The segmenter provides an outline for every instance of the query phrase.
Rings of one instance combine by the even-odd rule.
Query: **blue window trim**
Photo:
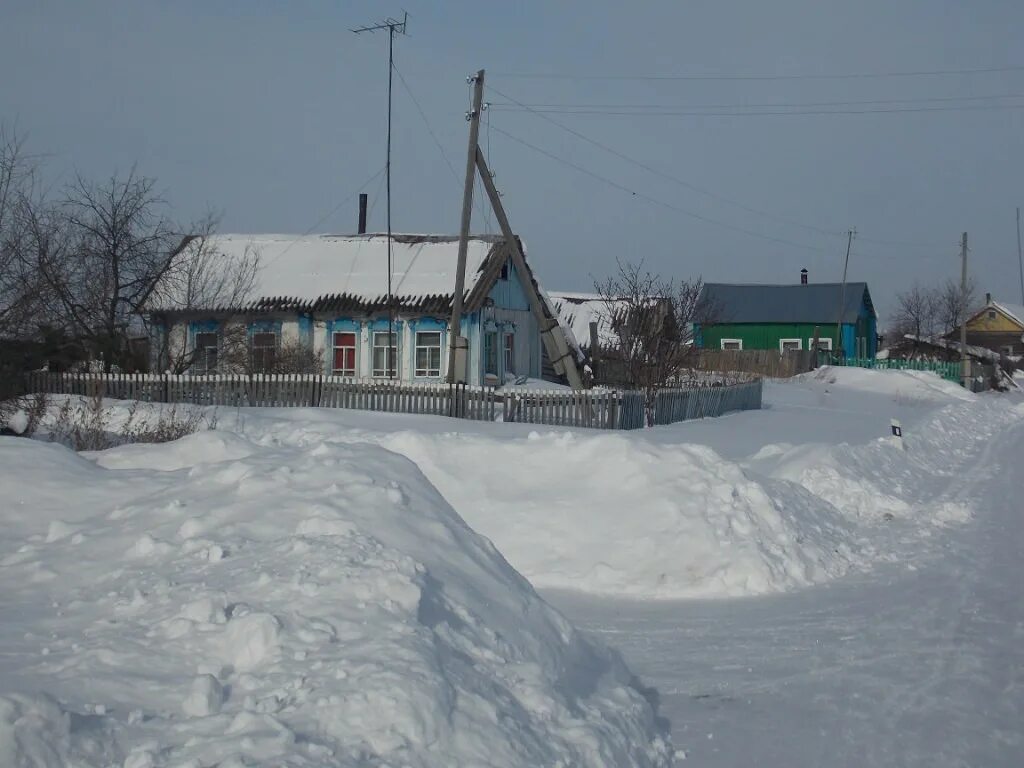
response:
[[[448,327],[448,323],[434,318],[418,318],[409,322],[412,338],[413,353],[412,358],[412,367],[411,371],[413,380],[435,382],[445,378],[445,349]],[[416,374],[416,360],[417,336],[419,332],[440,334],[440,367],[438,376],[420,376]]]
[[[358,320],[348,317],[346,318],[337,318],[326,322],[326,331],[325,348],[328,352],[325,356],[325,375],[333,375],[334,367],[334,333],[354,333],[356,353],[354,377],[359,378],[360,374],[360,368],[363,357],[362,330],[362,325]]]

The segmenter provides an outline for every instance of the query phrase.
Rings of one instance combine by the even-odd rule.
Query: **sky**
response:
[[[156,179],[176,218],[185,224],[212,208],[222,214],[221,231],[247,233],[354,232],[360,190],[371,197],[370,230],[385,230],[384,174],[387,105],[387,36],[349,30],[409,11],[408,36],[396,38],[393,104],[392,217],[394,232],[458,233],[467,142],[468,75],[483,67],[487,89],[481,140],[512,223],[546,289],[587,291],[624,261],[679,280],[793,283],[805,267],[815,283],[841,279],[849,229],[856,228],[848,279],[867,281],[882,319],[891,313],[899,290],[960,277],[960,233],[969,232],[969,270],[983,294],[1022,303],[1014,209],[1024,205],[1024,56],[1020,44],[1024,4],[1013,0],[865,0],[855,3],[785,0],[547,3],[170,0],[1,0],[0,5],[0,122],[25,134],[55,190],[75,173],[100,179],[131,169]],[[497,231],[483,201],[474,210],[473,231]]]

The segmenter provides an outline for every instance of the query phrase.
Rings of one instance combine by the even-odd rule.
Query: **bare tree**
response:
[[[919,340],[936,333],[939,326],[939,308],[938,293],[933,289],[928,289],[915,282],[912,288],[897,295],[897,309],[893,318],[894,328],[899,335],[912,334]]]
[[[942,333],[949,334],[958,329],[976,303],[977,286],[974,278],[969,276],[966,287],[966,292],[962,292],[960,282],[956,280],[950,279],[936,289],[937,321]]]
[[[138,175],[134,169],[124,179],[114,176],[102,184],[94,184],[79,176],[67,189],[65,198],[56,209],[56,220],[48,221],[42,216],[35,217],[38,231],[34,250],[35,265],[69,326],[95,358],[102,361],[106,370],[130,363],[133,354],[128,342],[132,331],[141,331],[140,314],[144,303],[173,262],[173,256],[188,242],[165,214],[166,204],[155,192],[155,180]]]
[[[595,283],[595,288],[605,307],[602,321],[611,329],[614,340],[610,349],[602,350],[603,365],[615,367],[615,383],[643,393],[648,424],[653,423],[655,405],[658,391],[677,382],[695,366],[698,353],[693,344],[694,325],[713,321],[713,308],[701,302],[703,283],[701,278],[679,282],[661,277],[644,270],[643,265],[619,262],[617,274]]]
[[[149,337],[156,340],[157,346],[153,351],[162,369],[181,374],[194,364],[195,351],[189,351],[187,333],[169,333],[172,322],[196,310],[238,309],[250,299],[260,264],[259,251],[248,247],[238,256],[225,255],[218,249],[215,234],[219,222],[217,215],[209,214],[196,227],[193,234],[178,252],[149,297],[144,308]],[[227,349],[236,350],[243,340],[226,331],[223,343]]]

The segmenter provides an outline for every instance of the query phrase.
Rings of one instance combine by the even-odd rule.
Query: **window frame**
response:
[[[825,337],[823,336],[818,338],[818,349],[831,352],[833,349],[833,339],[831,336]],[[808,350],[813,349],[814,340],[813,337],[809,337],[807,341],[807,346]],[[822,347],[823,343],[828,345],[826,347]]]
[[[498,337],[499,335],[497,331],[485,331],[484,335],[483,352],[482,359],[484,375],[491,374],[495,376],[499,376]],[[488,369],[489,359],[492,355],[494,365],[493,370]]]
[[[744,347],[742,339],[734,338],[720,338],[720,351],[743,351]],[[728,344],[734,344],[738,345],[734,349],[726,346]]]
[[[195,368],[198,375],[209,375],[216,374],[219,361],[220,334],[216,331],[195,331],[193,339],[193,360],[190,368]],[[208,343],[200,346],[200,337],[213,337],[213,345]],[[213,366],[209,365],[210,350],[213,350]]]
[[[780,353],[787,351],[803,351],[803,342],[801,338],[780,338],[778,344]],[[787,343],[796,343],[797,345],[796,350],[786,350],[785,345]]]
[[[359,350],[359,333],[355,330],[332,330],[331,341],[331,375],[349,378],[355,378],[358,376]],[[352,364],[351,368],[344,367],[340,368],[337,367],[337,350],[351,350],[352,354]],[[337,336],[351,336],[352,342],[350,345],[346,344],[339,345],[337,341]]]
[[[505,374],[509,374],[516,375],[515,354],[515,333],[506,331],[502,335],[502,354]]]
[[[415,378],[439,379],[441,377],[443,344],[442,331],[438,330],[416,330],[414,340],[414,352],[413,365]],[[420,336],[432,335],[437,337],[437,344],[421,344]],[[419,355],[421,349],[427,351],[427,364],[424,368],[420,366]],[[437,356],[437,368],[431,367],[430,350],[436,350]]]
[[[371,374],[372,378],[391,379],[398,379],[400,375],[399,364],[400,360],[399,355],[400,334],[398,330],[372,330],[370,339],[371,357]],[[377,349],[384,350],[384,367],[377,368]],[[391,345],[386,344],[378,346],[377,341],[379,336],[391,336]]]
[[[1009,357],[1014,355],[1014,345],[1002,345],[999,351],[1001,355]]]
[[[280,340],[279,335],[275,330],[263,330],[257,331],[253,330],[249,336],[249,354],[251,370],[255,373],[268,373],[268,367],[264,359],[262,366],[257,367],[257,349],[265,355],[266,351],[270,350],[270,368],[272,369],[275,362]],[[269,336],[273,337],[273,344],[271,347],[264,344],[257,346],[256,339],[260,336]]]

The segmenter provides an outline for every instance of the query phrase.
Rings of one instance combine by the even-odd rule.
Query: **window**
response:
[[[218,358],[218,334],[214,332],[195,333],[195,358],[192,368],[198,374],[216,373]]]
[[[802,340],[798,338],[791,338],[787,339],[779,339],[779,348],[780,352],[800,350],[802,349]]]
[[[356,332],[334,332],[333,338],[332,374],[341,376],[356,377]]]
[[[987,313],[987,316],[989,320],[995,320],[997,316],[997,314],[995,310],[990,309]]]
[[[824,350],[831,351],[833,347],[833,339],[830,337],[819,337],[818,342],[818,350]],[[808,349],[812,349],[814,342],[813,337],[808,338]]]
[[[506,333],[504,336],[504,372],[507,374],[515,374],[515,337],[514,333]]]
[[[497,332],[486,332],[484,338],[484,373],[497,375],[498,371]]]
[[[385,377],[392,378],[397,375],[397,334],[386,332],[373,332],[372,375],[376,377]]]
[[[500,278],[502,280],[508,280],[509,274],[509,265],[507,259],[503,264],[501,269]]]
[[[1002,346],[1000,349],[1000,353],[1005,356],[1012,356],[1014,353],[1014,346]]]
[[[416,332],[415,359],[415,377],[423,377],[436,378],[440,377],[441,357],[441,332]]]
[[[743,343],[741,339],[731,339],[723,338],[720,342],[720,346],[721,350],[743,350]]]
[[[273,371],[277,347],[277,335],[272,332],[260,332],[252,334],[251,340],[251,359],[253,372],[260,373],[265,373]]]

